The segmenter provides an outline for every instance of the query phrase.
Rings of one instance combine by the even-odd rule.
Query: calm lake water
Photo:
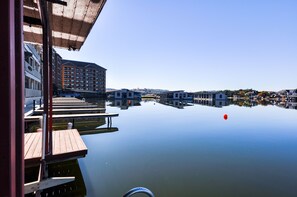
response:
[[[119,197],[132,188],[138,186],[143,186],[152,190],[156,197],[234,197],[293,196],[297,196],[297,110],[280,108],[275,106],[240,107],[233,105],[220,108],[199,105],[187,106],[181,109],[161,104],[154,101],[140,103],[136,106],[121,109],[117,107],[107,106],[106,112],[113,112],[120,113],[119,117],[113,118],[113,127],[117,127],[119,131],[90,135],[84,135],[83,139],[88,148],[88,153],[86,157],[78,161],[85,185],[87,196],[92,197]],[[223,115],[228,113],[228,120],[224,120]]]
[[[131,101],[125,102],[119,101],[106,103],[101,100],[98,107],[106,107],[106,112],[113,113],[119,113],[119,117],[113,118],[112,133],[103,129],[107,127],[104,120],[96,121],[85,121],[75,124],[78,129],[94,129],[99,125],[102,133],[81,135],[88,148],[88,153],[86,157],[78,160],[49,166],[49,176],[76,176],[76,182],[50,190],[42,196],[77,196],[100,197],[120,197],[130,189],[139,186],[147,187],[153,191],[156,197],[264,197],[297,196],[297,109],[287,109],[271,105],[267,106],[243,107],[232,105],[219,108],[197,104],[190,104],[183,106],[180,102],[170,101],[165,105],[155,101],[139,102]],[[26,169],[26,182],[35,180],[38,173],[38,168]],[[218,106],[228,104],[223,102],[213,103]],[[224,121],[224,114],[228,114],[228,119]],[[253,103],[238,103],[251,106]],[[135,105],[128,107],[124,104]]]

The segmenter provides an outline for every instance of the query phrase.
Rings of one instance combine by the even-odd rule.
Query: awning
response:
[[[67,6],[55,3],[52,4],[52,13],[49,13],[49,16],[51,24],[52,34],[52,38],[53,46],[58,47],[64,48],[72,50],[79,50],[85,41],[94,24],[105,4],[106,0],[65,0]],[[24,0],[24,41],[37,44],[42,44],[42,29],[39,10],[38,5],[36,0]],[[51,2],[55,2],[57,0],[47,0]]]

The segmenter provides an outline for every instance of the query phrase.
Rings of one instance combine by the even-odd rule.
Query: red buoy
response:
[[[225,113],[223,117],[225,121],[226,120],[228,119],[228,115],[226,114]]]

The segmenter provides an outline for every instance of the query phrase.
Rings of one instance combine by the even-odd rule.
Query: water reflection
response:
[[[79,131],[80,135],[90,135],[104,133],[110,133],[115,132],[120,130],[116,127],[107,127],[105,128],[98,128],[91,130],[89,130]]]
[[[48,168],[49,177],[69,177],[73,176],[75,177],[75,181],[69,183],[54,187],[43,190],[41,194],[42,197],[64,197],[68,196],[83,197],[87,195],[86,186],[77,160],[71,160],[73,161],[69,161],[56,164],[50,164]],[[25,183],[30,182],[38,180],[37,179],[39,167],[35,167],[33,168],[29,168],[25,170]],[[27,194],[26,197],[35,197],[35,194]]]
[[[196,104],[209,106],[213,107],[217,107],[221,108],[221,107],[230,105],[230,101],[228,100],[194,100],[195,105]]]
[[[243,99],[237,100],[239,99],[233,100],[210,100],[212,99],[206,100],[199,100],[195,99],[194,102],[194,104],[213,107],[219,107],[219,108],[231,105],[234,105],[242,107],[247,107],[264,106],[268,106],[268,105],[281,107],[287,109],[297,109],[297,102],[284,101],[264,100],[257,100],[247,99]]]
[[[130,107],[137,106],[141,106],[140,101],[142,100],[135,100],[119,99],[112,99],[114,100],[109,100],[109,102],[108,106],[115,107],[117,107],[121,109],[122,110],[126,110]]]
[[[185,109],[183,108],[189,106],[193,106],[193,105],[191,100],[183,100],[167,99],[158,99],[157,102],[161,104],[173,107],[180,109]]]

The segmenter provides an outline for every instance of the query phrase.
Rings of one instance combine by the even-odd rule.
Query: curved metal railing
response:
[[[140,193],[146,194],[150,197],[154,197],[154,195],[149,189],[142,187],[137,187],[135,188],[134,188],[128,191],[123,197],[130,197],[135,194]]]

